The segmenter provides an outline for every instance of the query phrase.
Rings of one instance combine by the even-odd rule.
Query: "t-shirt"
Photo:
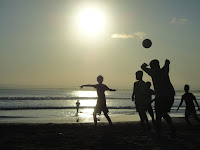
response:
[[[95,84],[97,85],[93,85],[95,86],[93,87],[97,89],[97,93],[98,97],[97,104],[105,104],[106,103],[105,92],[106,90],[110,90],[109,89],[106,85],[102,84]]]
[[[184,93],[186,94],[182,95],[182,100],[185,100],[186,106],[186,110],[194,110],[195,108],[195,104],[194,106],[193,100],[197,99],[196,98],[192,93]]]
[[[145,103],[147,96],[146,98],[147,94],[147,87],[145,82],[141,80],[136,82],[135,81],[133,91],[135,95],[135,102],[136,106],[141,106],[145,105]]]

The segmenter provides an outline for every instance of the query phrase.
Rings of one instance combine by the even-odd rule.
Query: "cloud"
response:
[[[133,34],[137,37],[137,38],[142,39],[146,36],[146,33],[142,32],[137,32]]]
[[[171,24],[180,23],[185,23],[189,21],[187,18],[179,18],[173,17],[170,22]]]
[[[133,38],[138,39],[143,39],[146,35],[146,33],[142,32],[134,32],[136,33],[128,34],[124,34],[126,33],[120,34],[114,34],[110,37],[115,38],[124,39],[128,39],[132,38],[133,40]]]
[[[185,23],[189,21],[187,18],[180,18],[179,21],[183,23]]]
[[[169,22],[172,24],[176,23],[177,20],[175,16],[174,18],[171,18],[173,19]]]
[[[114,34],[113,33],[112,38],[117,38],[126,39],[133,38],[135,37],[131,34]]]

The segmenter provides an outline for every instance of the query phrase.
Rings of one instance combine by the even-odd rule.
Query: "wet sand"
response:
[[[129,149],[134,150],[174,150],[196,149],[196,150],[200,148],[200,124],[192,119],[193,127],[188,127],[184,119],[185,118],[173,118],[173,120],[177,130],[177,134],[176,138],[170,138],[167,124],[163,120],[162,127],[162,134],[159,140],[154,129],[152,127],[151,131],[143,132],[140,131],[139,121],[119,122],[114,122],[112,129],[107,122],[99,122],[97,128],[95,129],[92,123],[71,123],[66,124],[60,123],[54,123],[42,124],[36,123],[32,124],[28,123],[24,124],[20,123],[0,123],[0,144],[1,150],[15,150],[13,149],[25,150],[29,149],[30,150],[54,150],[58,149],[67,150],[75,149],[92,150],[110,149],[117,150],[125,150]]]

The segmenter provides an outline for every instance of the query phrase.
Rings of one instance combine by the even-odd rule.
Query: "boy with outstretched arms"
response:
[[[97,119],[96,115],[99,114],[101,114],[101,111],[103,111],[105,116],[108,121],[111,127],[112,125],[112,123],[110,117],[108,116],[108,112],[109,112],[107,107],[106,104],[105,91],[107,90],[112,91],[116,91],[115,89],[111,89],[109,88],[104,84],[102,84],[103,80],[103,76],[99,75],[97,78],[98,84],[90,85],[91,84],[79,86],[82,88],[85,87],[92,87],[96,89],[97,91],[97,97],[98,95],[97,103],[94,109],[93,115],[95,127],[97,126]]]

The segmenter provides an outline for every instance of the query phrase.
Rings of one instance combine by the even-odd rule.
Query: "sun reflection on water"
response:
[[[78,115],[78,121],[76,122],[83,122],[81,121],[86,122],[84,121],[88,122],[92,122],[93,120],[93,114],[94,108],[96,104],[97,100],[97,92],[95,91],[74,91],[74,94],[73,92],[74,97],[81,98],[80,100],[79,98],[80,105],[80,109]]]
[[[74,94],[76,97],[97,97],[97,95],[96,91],[75,91]]]

